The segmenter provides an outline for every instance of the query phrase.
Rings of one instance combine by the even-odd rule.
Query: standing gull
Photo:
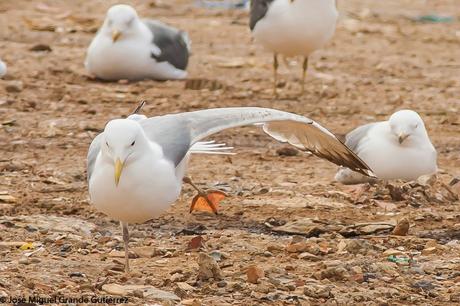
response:
[[[122,226],[125,249],[126,271],[129,271],[128,254],[128,223],[141,223],[159,216],[176,201],[180,193],[183,181],[191,183],[185,176],[186,169],[191,150],[197,142],[213,134],[229,128],[260,123],[264,132],[280,142],[286,142],[298,148],[335,163],[355,170],[363,174],[369,173],[370,169],[366,164],[325,128],[309,118],[273,109],[250,107],[212,109],[161,116],[138,120],[124,119],[111,120],[106,126],[103,132],[94,139],[89,148],[87,169],[90,199],[93,205],[99,210],[111,217],[120,221]],[[215,192],[210,196],[196,188],[211,207],[215,199]]]
[[[346,139],[345,144],[370,166],[377,178],[387,180],[393,179],[414,180],[423,175],[432,174],[437,171],[437,153],[430,140],[423,121],[417,113],[411,110],[402,110],[394,113],[387,121],[366,124],[355,129],[346,135]],[[336,180],[345,184],[355,184],[365,182],[369,179],[346,168],[340,168],[335,177]]]
[[[281,54],[288,57],[295,56],[302,56],[303,60],[301,81],[302,95],[304,91],[304,84],[308,63],[309,56],[316,50],[323,47],[332,37],[335,31],[338,15],[335,0],[252,0],[250,10],[250,28],[256,41],[266,48],[274,53],[273,60],[274,81],[273,86],[274,95],[276,95],[278,60],[277,54]]]
[[[186,33],[154,20],[140,20],[134,8],[127,5],[114,5],[108,11],[104,22],[88,48],[85,64],[87,71],[101,79],[113,81],[123,79],[135,80],[150,79],[162,80],[175,79],[182,79],[187,76],[186,69],[188,63],[190,42]]]

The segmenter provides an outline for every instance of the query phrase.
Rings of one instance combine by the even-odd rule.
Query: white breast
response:
[[[297,55],[308,56],[314,51],[324,46],[332,37],[335,31],[338,14],[335,5],[335,0],[296,0],[292,2],[289,0],[275,0],[270,6],[268,11],[264,18],[258,21],[253,31],[254,39],[271,51],[289,56],[293,56]]]
[[[112,163],[105,162],[100,156],[97,158],[93,174],[89,183],[89,191],[92,204],[99,210],[114,219],[129,223],[141,223],[161,215],[178,198],[181,189],[182,181],[176,177],[175,169],[171,162],[163,159],[153,159],[152,155],[146,154],[141,160],[125,165],[118,186],[115,185],[114,178],[114,167]]]

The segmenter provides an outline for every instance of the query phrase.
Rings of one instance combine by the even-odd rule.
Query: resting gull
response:
[[[140,20],[134,8],[127,5],[114,5],[108,11],[104,22],[88,48],[85,64],[88,72],[101,79],[108,80],[115,80],[126,79],[131,80],[154,79],[158,80],[181,79],[187,77],[186,68],[188,64],[190,42],[186,33],[155,20]]]
[[[278,60],[278,53],[288,57],[295,56],[302,56],[303,60],[301,80],[302,94],[304,91],[304,84],[306,73],[308,66],[308,59],[312,52],[324,46],[332,37],[335,31],[338,14],[335,0],[252,0],[250,10],[250,28],[256,41],[266,48],[274,53],[273,60],[274,82],[273,86],[274,95],[276,95]]]
[[[437,172],[437,153],[430,140],[423,121],[421,117],[415,111],[409,110],[401,110],[396,112],[386,121],[366,124],[355,129],[346,135],[346,139],[345,144],[370,166],[377,178],[387,180],[395,179],[410,180],[414,180],[423,175],[432,174]],[[368,181],[368,178],[346,168],[340,168],[335,177],[336,180],[345,184],[355,184]]]
[[[215,191],[207,193],[200,190],[185,175],[188,159],[194,148],[198,151],[212,151],[216,148],[205,144],[195,147],[197,142],[213,134],[229,128],[253,124],[261,125],[264,132],[280,142],[286,142],[296,147],[339,165],[345,166],[366,175],[371,169],[329,131],[311,119],[290,113],[267,108],[247,107],[234,108],[221,108],[166,115],[144,119],[138,115],[124,119],[116,119],[108,122],[103,132],[94,139],[89,147],[87,168],[89,189],[91,203],[100,211],[121,222],[125,249],[126,271],[129,271],[128,254],[128,223],[141,223],[161,215],[179,196],[183,182],[191,184],[199,192],[192,202],[191,211],[197,202],[206,203],[214,212],[216,203],[222,199],[223,194]]]

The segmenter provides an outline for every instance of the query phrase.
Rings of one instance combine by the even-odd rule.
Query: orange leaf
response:
[[[192,201],[191,211],[202,211],[207,212],[216,213],[219,208],[219,204],[226,196],[226,194],[220,191],[210,191],[206,194],[209,200],[214,206],[216,210],[215,212],[212,207],[209,204],[205,197],[198,195],[195,196]]]

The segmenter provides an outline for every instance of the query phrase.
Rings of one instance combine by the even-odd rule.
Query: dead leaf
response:
[[[203,237],[199,235],[192,238],[189,242],[187,248],[187,250],[197,250],[203,247],[204,247],[204,241]]]

